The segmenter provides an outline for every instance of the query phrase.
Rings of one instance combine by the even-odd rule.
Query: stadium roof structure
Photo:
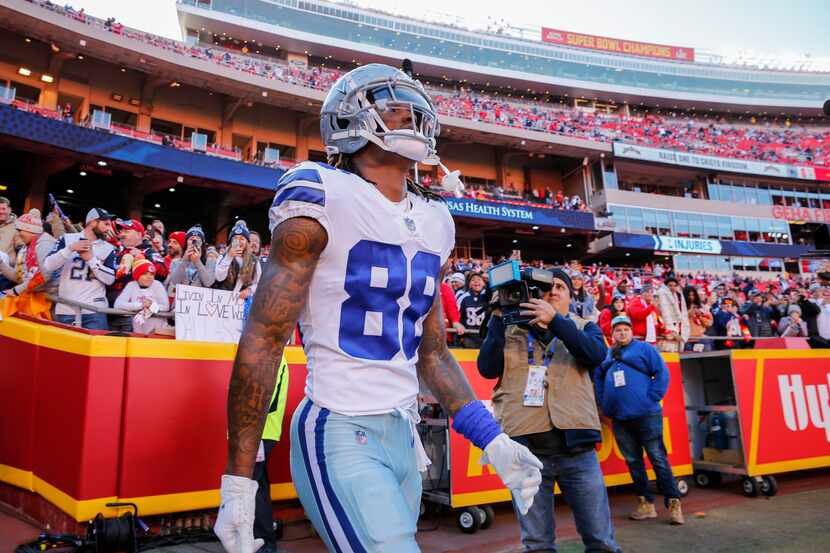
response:
[[[830,95],[830,73],[771,70],[715,64],[653,59],[581,49],[419,21],[347,5],[317,0],[178,0],[177,10],[184,37],[195,31],[202,40],[214,35],[252,45],[264,45],[323,59],[359,63],[378,62],[396,64],[409,57],[422,75],[459,82],[485,83],[520,93],[558,95],[613,103],[697,110],[775,112],[808,116],[820,114],[822,104]]]
[[[308,113],[309,117],[304,124],[317,125],[319,111],[326,92],[317,89],[249,73],[218,64],[212,61],[194,58],[172,51],[169,39],[158,37],[159,43],[138,40],[110,32],[102,27],[78,21],[24,0],[7,0],[0,8],[0,16],[9,29],[63,48],[59,54],[80,53],[148,74],[144,90],[149,96],[154,89],[176,83],[187,84],[222,95],[225,113],[229,118],[239,106],[254,102]],[[449,116],[442,116],[442,136],[444,140],[479,142],[541,154],[548,154],[554,151],[559,155],[581,159],[611,155],[611,145],[583,138],[546,133]],[[184,43],[175,43],[184,48]]]

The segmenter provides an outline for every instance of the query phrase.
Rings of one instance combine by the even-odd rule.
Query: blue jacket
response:
[[[733,314],[723,309],[719,309],[714,315],[713,319],[715,336],[727,336],[727,325],[733,318],[737,318],[738,314]]]
[[[557,314],[545,330],[536,326],[529,329],[537,340],[544,344],[548,344],[555,338],[559,338],[579,363],[589,370],[599,365],[606,356],[607,349],[602,331],[596,323],[588,322],[581,332],[570,318]],[[477,360],[478,371],[484,378],[493,379],[501,377],[504,369],[505,326],[501,316],[492,316],[489,321],[487,335],[481,346]]]
[[[609,349],[606,358],[595,372],[596,397],[604,415],[612,419],[629,420],[659,413],[663,410],[659,403],[666,393],[669,382],[669,374],[668,369],[658,351],[651,345],[634,339],[629,345],[621,348],[618,359],[614,359],[613,354],[614,349]],[[625,386],[615,386],[614,372],[623,370]]]

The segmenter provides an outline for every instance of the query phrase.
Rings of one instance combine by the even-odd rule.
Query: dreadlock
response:
[[[353,173],[362,177],[357,169],[353,165],[351,156],[339,153],[337,154],[327,154],[327,164],[339,169]],[[412,192],[427,201],[431,200],[444,202],[444,198],[438,194],[421,185],[413,180],[406,178],[407,190]]]

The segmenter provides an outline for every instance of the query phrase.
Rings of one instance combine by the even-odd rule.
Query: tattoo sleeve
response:
[[[246,327],[241,337],[233,367],[228,394],[228,430],[229,440],[226,473],[251,478],[268,408],[276,378],[276,369],[282,357],[284,346],[292,334],[299,316],[307,301],[308,288],[319,258],[327,242],[326,232],[319,223],[309,218],[298,217],[286,220],[273,230],[270,257],[259,283]]]
[[[446,332],[440,291],[436,290],[434,302],[432,307],[424,322],[423,327],[422,339],[419,347],[419,357],[417,365],[418,375],[426,384],[444,409],[453,417],[465,404],[477,399],[461,367],[451,354],[447,345]],[[440,283],[447,269],[446,264],[441,272]]]

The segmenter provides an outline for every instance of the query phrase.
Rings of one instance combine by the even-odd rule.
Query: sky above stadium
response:
[[[481,29],[504,22],[512,26],[537,29],[542,26],[577,32],[641,41],[692,47],[714,53],[729,55],[748,50],[759,54],[792,57],[808,53],[817,58],[830,58],[830,0],[697,0],[693,2],[666,2],[662,0],[527,0],[510,0],[506,2],[483,2],[479,0],[419,0],[356,0],[354,4],[426,20],[452,21],[466,27]],[[103,17],[114,16],[124,24],[158,34],[181,39],[175,11],[175,0],[70,0],[73,6]]]

